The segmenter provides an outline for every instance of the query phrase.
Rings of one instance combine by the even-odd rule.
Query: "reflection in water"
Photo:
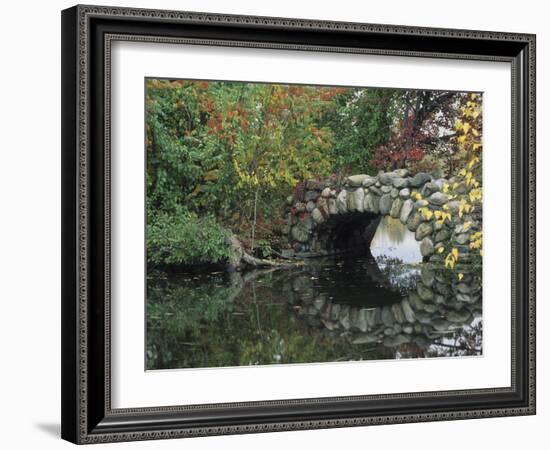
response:
[[[147,341],[146,364],[147,369],[234,366],[249,365],[475,355],[481,354],[481,303],[480,286],[476,286],[473,277],[466,273],[463,282],[457,285],[452,274],[420,262],[418,244],[410,232],[398,222],[382,221],[373,244],[372,253],[356,259],[318,259],[292,270],[259,270],[243,273],[216,273],[173,276],[164,279],[152,278],[147,281]]]
[[[414,236],[414,233],[410,232],[400,221],[389,216],[385,216],[380,222],[371,244],[371,252],[376,257],[390,257],[400,259],[403,263],[410,264],[418,263],[422,261],[419,245]]]

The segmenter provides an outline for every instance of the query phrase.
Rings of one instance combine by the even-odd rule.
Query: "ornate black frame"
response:
[[[77,444],[88,443],[320,428],[535,414],[535,35],[290,19],[90,6],[79,6],[62,11],[62,437]],[[512,386],[504,388],[368,396],[323,398],[208,405],[195,405],[131,409],[111,409],[110,397],[110,43],[114,40],[130,40],[304,50],[480,60],[508,61],[512,69]]]

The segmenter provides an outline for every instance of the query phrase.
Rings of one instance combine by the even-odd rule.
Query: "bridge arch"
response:
[[[411,174],[405,169],[399,169],[392,172],[381,172],[374,176],[363,174],[349,176],[339,183],[332,179],[320,180],[308,180],[293,198],[288,213],[288,237],[291,248],[290,253],[296,257],[306,258],[368,251],[381,218],[387,216],[400,220],[415,236],[420,243],[420,250],[425,260],[438,260],[441,247],[458,247],[462,258],[467,258],[471,234],[481,229],[480,221],[470,215],[459,216],[460,202],[444,191],[455,180],[435,179],[428,173]]]

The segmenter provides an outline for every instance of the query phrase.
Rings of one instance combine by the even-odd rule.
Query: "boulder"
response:
[[[471,319],[471,315],[469,311],[465,309],[461,309],[463,310],[454,311],[454,310],[449,311],[446,315],[446,319],[451,322],[458,323],[463,323],[467,322]]]
[[[405,200],[402,207],[401,206],[400,218],[399,216],[400,221],[404,224],[406,224],[409,217],[414,207],[414,202],[410,199],[406,199],[408,200]]]
[[[434,296],[434,295],[433,291],[421,283],[417,283],[417,292],[420,298],[424,301],[429,301],[433,300]],[[429,305],[424,305],[425,309]]]
[[[409,231],[415,231],[423,221],[423,218],[421,214],[417,212],[413,212],[415,213],[410,214],[408,219],[406,225]]]
[[[429,202],[437,206],[441,206],[448,202],[450,198],[449,195],[445,194],[441,192],[436,192],[432,194],[431,194],[429,198]]]
[[[431,234],[432,232],[432,226],[429,222],[424,222],[420,224],[416,230],[415,235],[416,241],[420,241]]]
[[[423,238],[420,244],[420,250],[423,257],[429,256],[434,253],[434,245],[432,241],[429,237],[424,237],[426,238]]]
[[[343,188],[338,195],[336,201],[336,205],[337,209],[340,214],[343,214],[347,212],[347,191]]]
[[[404,200],[409,199],[410,195],[410,191],[408,188],[404,188],[399,191],[399,196]]]
[[[379,207],[380,211],[378,212],[383,215],[387,215],[390,211],[393,202],[390,194],[385,194],[380,198]]]
[[[409,185],[409,181],[410,180],[403,178],[398,177],[393,179],[393,186],[398,189],[402,189],[407,187]]]
[[[427,265],[423,265],[421,269],[421,274],[420,272],[422,282],[428,287],[432,286],[435,280],[435,274],[433,270]]]
[[[393,201],[390,211],[390,216],[393,218],[398,218],[400,215],[401,209],[403,202],[400,198],[395,198]]]
[[[413,178],[409,180],[409,185],[412,187],[419,187],[430,181],[432,177],[429,174],[421,172],[416,174]]]
[[[346,181],[345,181],[349,186],[354,187],[359,187],[363,185],[363,181],[369,177],[368,175],[364,174],[357,174],[359,175],[354,175],[347,177]]]
[[[379,182],[383,185],[392,185],[394,179],[399,177],[399,175],[395,173],[391,172],[387,172],[389,173],[379,173],[378,178]]]
[[[411,306],[411,305],[407,299],[403,299],[401,303],[401,307],[404,315],[407,322],[411,323],[415,323],[416,316],[414,311]],[[412,328],[411,331],[412,333]]]
[[[333,215],[338,214],[338,209],[336,204],[336,200],[333,198],[329,198],[328,201],[328,206],[329,214]]]
[[[316,208],[311,212],[311,216],[315,222],[315,223],[320,224],[324,222],[325,220],[324,216],[318,208]]]
[[[371,212],[375,214],[379,214],[379,203],[380,197],[370,192],[365,196],[364,203],[364,211]]]
[[[446,229],[442,229],[436,233],[435,237],[435,241],[436,243],[444,241],[448,239],[449,239],[450,235],[449,231]]]
[[[372,177],[367,175],[363,180],[362,182],[362,186],[365,187],[369,187],[375,185],[377,181],[377,179],[376,177]]]
[[[325,187],[327,188],[324,188],[321,194],[322,196],[323,197],[327,198],[331,196],[331,191],[330,187]]]

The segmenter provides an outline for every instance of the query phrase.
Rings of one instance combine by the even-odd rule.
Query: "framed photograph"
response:
[[[76,444],[535,414],[535,35],[91,6],[76,6],[62,11],[62,437]]]

